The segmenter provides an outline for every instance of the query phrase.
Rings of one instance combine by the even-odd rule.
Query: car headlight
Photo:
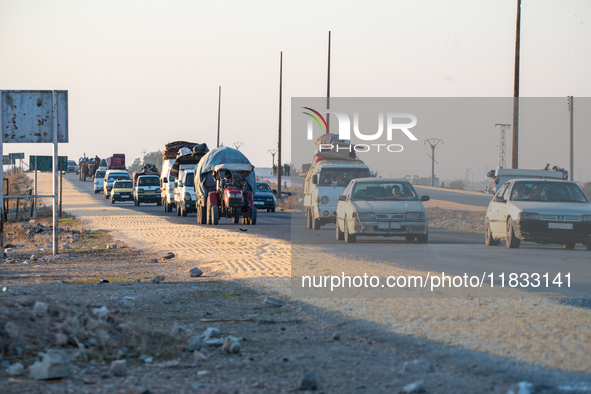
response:
[[[239,193],[229,193],[229,196],[232,198],[240,198],[242,197],[242,193],[241,192]]]
[[[271,202],[275,200],[272,198],[266,198],[268,199],[266,200]]]
[[[137,189],[137,193],[144,193],[144,190],[142,189]]]
[[[186,201],[190,201],[191,200],[191,196],[190,193],[186,192],[184,196],[184,198]]]
[[[370,220],[375,218],[375,216],[373,212],[365,212],[357,213],[359,212],[354,212],[353,215],[354,218],[358,218],[361,220]]]
[[[424,213],[422,212],[407,212],[405,216],[406,219],[417,219],[424,218]]]
[[[329,197],[327,196],[322,196],[321,199],[321,203],[326,204],[329,202]]]
[[[591,215],[582,215],[581,217],[581,221],[591,221]]]
[[[159,188],[158,187],[155,191],[155,193],[161,193],[161,189]]]
[[[539,220],[541,219],[539,214],[538,213],[530,212],[521,212],[519,215],[520,220]]]

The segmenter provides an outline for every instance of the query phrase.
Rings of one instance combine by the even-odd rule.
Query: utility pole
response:
[[[328,39],[328,61],[327,82],[327,109],[330,109],[330,71],[331,39],[331,33],[329,30]],[[325,134],[329,134],[329,123],[330,115],[328,114],[327,113],[326,118],[327,125]]]
[[[221,86],[219,86],[219,90],[218,109],[218,116],[217,135],[217,143],[216,147],[219,148],[220,146],[220,122],[221,102]]]
[[[500,136],[500,142],[499,149],[500,147],[499,156],[499,167],[505,168],[506,166],[506,131],[511,128],[511,125],[507,124],[502,124],[496,123],[495,127],[499,126],[501,127]]]
[[[570,181],[574,181],[574,97],[569,95],[568,100],[568,107],[570,114],[570,172],[569,177],[570,175]]]
[[[431,147],[432,151],[432,155],[430,156],[432,159],[432,169],[431,182],[431,186],[434,186],[434,181],[435,177],[434,170],[435,158],[434,160],[435,154],[434,156],[435,149],[438,143],[441,142],[443,146],[443,140],[439,139],[431,138],[432,139],[425,140],[424,144],[425,143],[429,143]]]
[[[277,197],[281,200],[281,174],[282,170],[281,163],[281,155],[282,133],[282,51],[280,54],[280,73],[279,96],[279,111],[278,134],[278,149],[277,154],[278,152],[277,175]]]
[[[518,168],[518,145],[519,137],[518,133],[519,113],[519,78],[520,56],[520,32],[521,10],[521,0],[517,0],[517,11],[516,32],[515,55],[514,82],[513,118],[513,130],[512,153],[512,168]]]
[[[271,168],[272,170],[275,162],[274,161],[275,154],[279,151],[276,149],[268,149],[270,150],[266,151],[272,155],[272,164]]]

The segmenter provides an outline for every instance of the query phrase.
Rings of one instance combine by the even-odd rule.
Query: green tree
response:
[[[146,153],[143,159],[143,163],[141,164],[153,164],[157,167],[158,171],[162,171],[162,163],[163,161],[162,156],[162,152],[160,151],[153,151],[155,152],[150,152]]]
[[[136,171],[140,171],[142,167],[141,161],[140,158],[135,158],[133,162],[128,168],[128,172],[131,174]]]

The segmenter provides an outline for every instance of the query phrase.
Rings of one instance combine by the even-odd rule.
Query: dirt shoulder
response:
[[[239,282],[220,280],[207,276],[191,278],[187,271],[182,281],[161,280],[157,285],[150,280],[157,275],[164,276],[176,263],[175,258],[153,262],[154,256],[116,242],[106,231],[85,229],[79,222],[70,220],[68,229],[62,231],[61,242],[70,244],[65,254],[54,257],[44,244],[49,231],[43,225],[15,224],[10,226],[13,237],[21,242],[8,251],[10,262],[1,265],[1,282],[5,288],[0,294],[0,339],[3,348],[0,376],[0,392],[39,393],[111,393],[115,392],[138,393],[184,392],[189,393],[275,393],[290,392],[311,383],[301,383],[305,371],[311,372],[319,391],[328,393],[379,392],[399,392],[406,384],[421,381],[428,392],[455,393],[473,392],[474,387],[486,387],[486,392],[503,393],[518,377],[502,377],[498,374],[476,375],[469,368],[445,365],[420,351],[423,345],[405,341],[396,343],[376,329],[369,331],[367,325],[360,326],[286,299],[270,299],[266,294],[243,287]],[[42,354],[56,351],[64,357],[68,373],[56,380],[34,380],[30,368],[43,359]],[[218,328],[221,338],[236,337],[240,345],[237,353],[228,353],[201,337],[198,354],[189,346],[192,340],[209,328]],[[125,360],[124,373],[110,367],[114,360]],[[23,367],[22,374],[13,374],[19,362]],[[111,243],[117,243],[117,249],[106,248]]]

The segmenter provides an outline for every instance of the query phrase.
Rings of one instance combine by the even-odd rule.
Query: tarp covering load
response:
[[[162,151],[164,160],[175,159],[179,156],[179,152],[182,155],[201,152],[206,153],[208,152],[208,146],[204,143],[195,143],[184,141],[176,141],[166,144],[165,147],[166,149]]]
[[[191,152],[188,147],[181,147],[178,151],[176,159],[170,171],[169,179],[174,182],[174,179],[178,178],[179,171],[182,165],[194,165],[198,164],[204,155],[209,151],[207,146],[204,142],[203,144],[195,144],[194,149],[198,148],[195,152]]]
[[[356,154],[349,140],[340,140],[338,134],[329,133],[321,136],[315,141],[315,145],[318,147],[315,152],[316,160],[317,161],[324,159],[333,160],[357,160]]]
[[[221,147],[212,150],[203,157],[196,168],[196,172],[199,176],[199,185],[195,188],[198,196],[206,196],[208,192],[204,187],[204,183],[208,178],[211,181],[215,171],[226,169],[232,170],[234,177],[239,181],[245,179],[247,183],[246,190],[255,191],[256,178],[254,168],[244,154],[238,150],[228,147]],[[235,166],[238,165],[248,165],[251,167],[245,166]]]
[[[133,182],[136,183],[137,179],[139,176],[148,175],[155,175],[160,176],[159,172],[157,168],[154,164],[147,163],[145,164],[144,164],[141,171],[137,171],[133,173]]]

